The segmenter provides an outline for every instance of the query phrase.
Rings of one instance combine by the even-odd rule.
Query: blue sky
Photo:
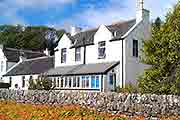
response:
[[[35,25],[45,25],[58,28],[64,28],[68,29],[71,26],[79,26],[85,28],[89,28],[97,26],[103,24],[109,24],[120,21],[128,19],[135,18],[136,4],[136,0],[0,0],[0,24],[12,24]],[[151,21],[158,16],[163,18],[168,10],[175,4],[177,0],[145,0],[145,8],[151,11]]]

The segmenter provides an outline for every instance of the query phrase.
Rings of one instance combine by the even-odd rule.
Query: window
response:
[[[65,87],[68,87],[68,80],[66,76],[65,79]]]
[[[96,76],[96,88],[99,88],[99,76]]]
[[[99,76],[91,76],[91,87],[94,88],[99,88]]]
[[[82,78],[82,88],[83,88],[87,87],[85,85],[86,80],[84,76]]]
[[[60,82],[58,77],[57,82],[57,87],[59,87]]]
[[[22,88],[26,87],[25,86],[25,76],[23,76],[22,79]]]
[[[62,76],[61,81],[61,87],[63,88],[64,81]]]
[[[12,85],[12,77],[9,77],[9,82],[11,88]]]
[[[71,83],[72,80],[71,77],[69,77],[69,89],[71,86],[72,81]]]
[[[87,75],[86,80],[86,88],[89,88],[89,77]]]
[[[89,76],[85,77],[84,75],[82,78],[82,88],[89,88]]]
[[[133,40],[133,55],[134,57],[138,57],[138,40]]]
[[[111,73],[109,76],[109,83],[110,85],[114,85],[115,87],[116,83],[116,73]]]
[[[104,59],[106,56],[106,52],[105,54],[106,48],[105,49],[106,42],[104,41],[100,42],[98,44],[98,58],[100,59]]]
[[[95,76],[92,76],[91,79],[91,87],[94,88],[96,87],[95,83],[96,85],[95,81],[96,83]]]
[[[77,87],[80,87],[80,77],[77,77]]]
[[[112,86],[114,82],[113,79],[113,74],[110,74],[109,79],[110,86],[111,84]]]
[[[66,52],[67,52],[66,48],[62,48],[64,49],[61,49],[61,63],[66,63]]]
[[[54,83],[54,87],[56,87],[56,78],[54,78],[54,82],[52,83]]]
[[[73,87],[76,87],[77,82],[76,81],[76,77],[73,77]]]
[[[1,72],[3,72],[4,66],[4,64],[2,60],[1,62]]]
[[[81,48],[79,47],[80,48],[75,48],[75,61],[81,61]]]

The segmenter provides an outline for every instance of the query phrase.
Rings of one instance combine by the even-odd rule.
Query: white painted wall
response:
[[[12,77],[12,83],[10,89],[15,89],[28,90],[29,84],[29,82],[30,76],[33,76],[33,79],[37,79],[38,77],[38,75],[17,75],[19,76],[13,76],[3,77],[5,83],[10,83],[10,77]],[[23,89],[22,84],[22,77],[25,76],[25,86]],[[15,88],[15,84],[19,85],[18,86],[18,88]]]
[[[82,46],[81,48],[81,61],[76,62],[75,59],[75,48],[69,48],[73,45],[72,44],[70,40],[67,36],[65,33],[58,44],[57,48],[55,48],[59,50],[56,52],[55,53],[55,67],[65,66],[70,65],[83,64],[84,53],[83,55],[84,48]],[[66,61],[66,63],[61,63],[61,49],[63,48],[67,48]]]
[[[146,10],[142,11],[141,16],[139,11],[137,14],[138,18],[136,25],[135,25],[124,35],[125,39],[123,40],[110,42],[110,41],[113,37],[112,33],[103,25],[100,26],[94,37],[94,45],[87,46],[86,49],[86,64],[95,63],[99,63],[116,61],[120,61],[120,66],[119,64],[117,68],[116,66],[116,71],[118,72],[117,79],[117,86],[123,86],[130,83],[136,84],[137,82],[136,77],[137,79],[138,75],[142,73],[145,68],[149,67],[150,66],[141,63],[139,59],[140,58],[133,57],[133,39],[138,40],[139,46],[138,44],[139,50],[139,56],[141,55],[140,51],[142,48],[143,43],[142,45],[144,39],[146,39],[150,38],[150,30],[149,15],[149,11]],[[55,53],[55,65],[56,67],[70,65],[83,64],[83,57],[84,59],[83,53],[84,49],[82,47],[81,50],[81,62],[77,63],[75,61],[75,49],[68,49],[72,46],[71,42],[65,33],[64,35],[59,43],[57,49],[58,47],[59,51]],[[100,42],[101,41],[106,41],[106,58],[104,59],[98,59],[98,42]],[[67,48],[67,63],[65,64],[61,64],[61,49],[63,48]],[[122,43],[124,47],[123,50],[123,59],[124,63],[122,65]],[[111,89],[111,86],[108,87],[106,84],[109,84],[105,82],[105,87],[106,85],[107,89]],[[124,81],[122,85],[122,82],[122,76],[124,76]],[[104,79],[108,80],[108,79],[107,75]],[[140,20],[140,17],[144,17],[142,18]]]
[[[142,54],[141,50],[143,46],[143,41],[148,39],[149,37],[150,39],[150,24],[148,19],[145,19],[139,23],[138,24],[136,28],[129,34],[125,40],[126,41],[125,45],[126,43],[125,56],[126,54],[125,63],[125,78],[126,84],[133,83],[131,84],[136,84],[137,82],[137,78],[144,70],[145,69],[149,67],[149,66],[142,63],[141,64],[140,58],[139,58]],[[133,57],[133,39],[138,40],[139,57]]]
[[[3,52],[3,50],[4,49],[0,48],[0,77],[1,79],[2,75],[4,75],[7,71],[8,70],[17,63],[14,62],[8,62],[6,57],[5,56]],[[3,69],[1,72],[1,62],[3,62]]]

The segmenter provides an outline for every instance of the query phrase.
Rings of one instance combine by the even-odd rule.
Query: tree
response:
[[[2,44],[6,47],[8,47],[20,49],[25,49],[41,51],[45,50],[47,47],[51,52],[53,56],[54,52],[54,49],[57,45],[57,43],[62,36],[65,32],[64,30],[58,30],[44,26],[29,26],[25,27],[20,25],[15,26],[11,25],[0,25],[0,44]],[[52,33],[50,37],[46,37],[48,33]]]
[[[41,78],[34,80],[30,80],[29,83],[29,89],[32,90],[49,90],[53,89],[52,86],[52,80],[51,80],[46,77],[41,77]]]
[[[152,30],[152,37],[150,40],[146,40],[144,43],[143,53],[142,60],[144,63],[149,64],[153,66],[143,72],[145,73],[139,77],[139,85],[141,92],[145,93],[166,94],[180,94],[180,2],[178,2],[174,7],[174,9],[167,14],[166,18],[164,23],[163,23],[159,26],[159,22],[158,24],[154,24]],[[157,31],[158,26],[159,28]]]
[[[152,24],[153,28],[152,26],[153,30],[159,31],[157,30],[160,30],[162,23],[161,19],[159,18],[161,17],[158,17],[154,20],[156,21]]]

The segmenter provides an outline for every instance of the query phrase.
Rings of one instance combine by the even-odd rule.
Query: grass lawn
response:
[[[23,104],[12,102],[1,101],[0,104],[0,120],[130,120],[124,115],[113,115],[115,116],[105,113],[98,113],[92,110],[87,109],[79,106],[70,105],[66,106],[57,106],[39,105]],[[144,118],[142,117],[133,117],[135,118],[131,118],[131,120],[144,120]],[[174,117],[175,118],[170,118],[169,120],[179,120]],[[167,120],[169,119],[167,118],[163,119],[161,120]]]

